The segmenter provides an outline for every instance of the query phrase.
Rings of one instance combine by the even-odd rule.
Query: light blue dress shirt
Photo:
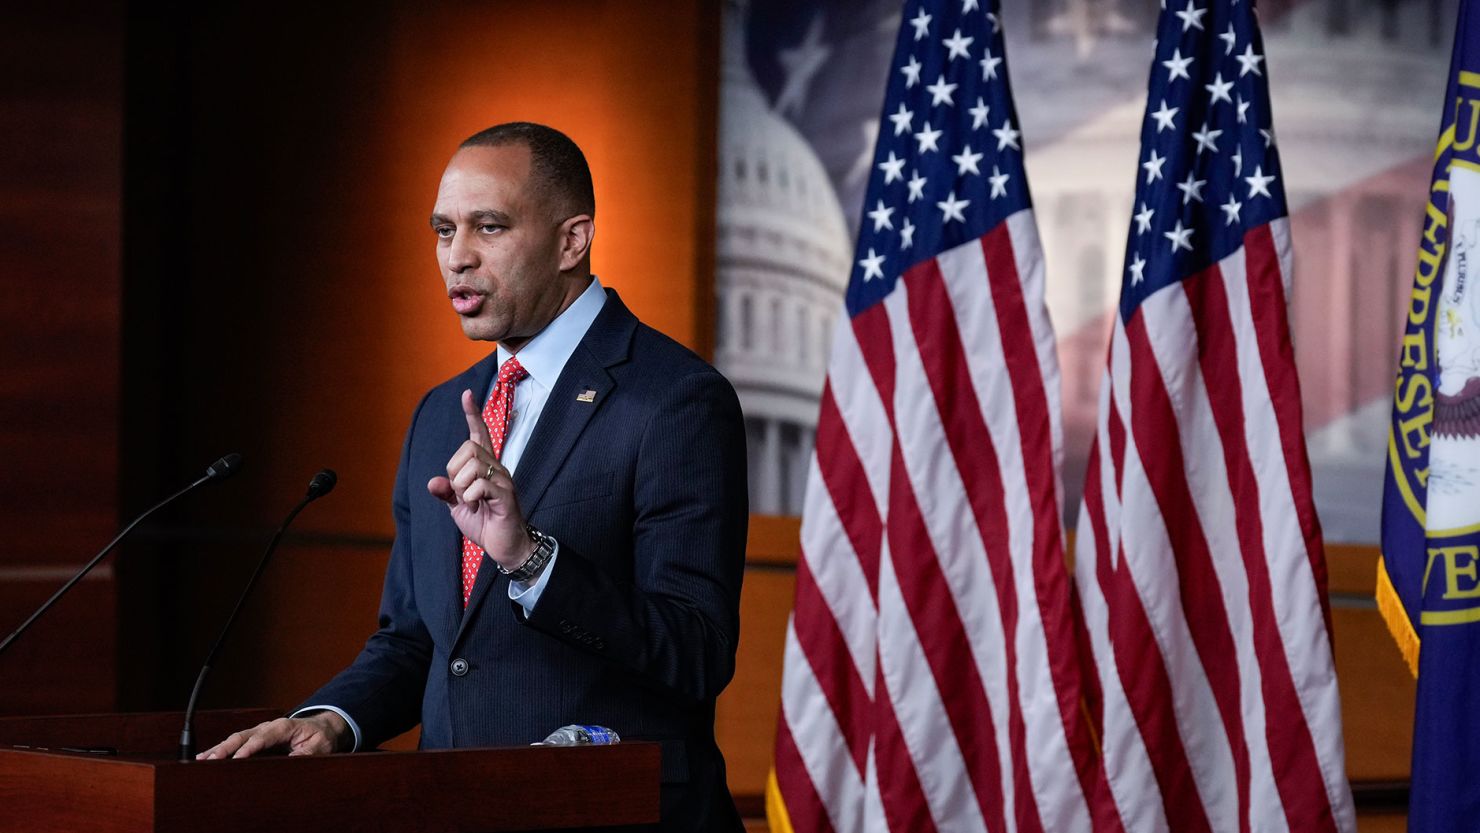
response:
[[[594,276],[590,285],[562,314],[521,348],[517,356],[528,377],[515,386],[513,409],[514,415],[507,429],[500,461],[510,472],[514,473],[552,390],[564,367],[605,303],[605,291]],[[555,567],[560,552],[557,540],[554,554],[533,584],[509,582],[509,597],[520,605],[527,615],[532,612]],[[501,344],[497,351],[499,368],[512,356]],[[497,379],[497,372],[482,401],[486,402]]]
[[[553,388],[570,357],[598,315],[606,300],[605,290],[594,276],[589,286],[556,318],[518,351],[517,356],[528,376],[515,386],[513,414],[506,432],[500,461],[510,472],[514,473]],[[532,584],[510,581],[508,597],[521,606],[526,617],[532,612],[556,567],[560,547],[557,540],[554,554]],[[361,746],[361,732],[356,722],[340,708],[329,705],[314,705],[295,711],[293,718],[315,711],[332,711],[346,720],[354,735],[354,751]],[[497,361],[500,368],[512,355],[501,344],[497,349]],[[486,402],[498,380],[496,371],[480,402]],[[493,565],[485,564],[479,569],[493,569]],[[461,557],[457,552],[451,552],[449,558]]]

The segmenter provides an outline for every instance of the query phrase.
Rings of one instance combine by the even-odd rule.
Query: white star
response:
[[[1219,130],[1210,130],[1206,122],[1205,122],[1200,131],[1194,132],[1192,136],[1198,144],[1197,151],[1199,155],[1204,151],[1208,151],[1217,152],[1216,139],[1220,136],[1223,131]]]
[[[958,57],[970,59],[968,47],[974,42],[974,37],[964,37],[958,27],[952,37],[943,40],[943,45],[949,49],[948,63]]]
[[[1137,236],[1143,234],[1150,229],[1152,220],[1154,216],[1154,210],[1148,207],[1144,201],[1141,204],[1141,210],[1133,216],[1137,225]]]
[[[1168,84],[1179,77],[1191,80],[1188,68],[1194,61],[1192,56],[1183,58],[1180,53],[1180,48],[1176,48],[1171,58],[1160,63],[1169,70]]]
[[[1133,286],[1138,284],[1144,281],[1144,269],[1146,265],[1146,261],[1137,253],[1133,261],[1130,266],[1131,282]]]
[[[907,216],[904,220],[900,230],[901,242],[901,250],[906,250],[912,247],[913,234],[916,229]]]
[[[1014,149],[1020,149],[1018,142],[1018,138],[1021,134],[1019,130],[1014,129],[1010,120],[1005,121],[1002,127],[991,131],[998,140],[997,150],[1002,151],[1005,147],[1010,146]]]
[[[1260,129],[1259,131],[1265,142],[1266,149],[1273,145],[1275,140],[1273,129],[1269,128],[1270,129]]]
[[[908,63],[899,69],[906,77],[906,83],[907,89],[911,88],[919,83],[920,73],[922,66],[912,55]]]
[[[883,279],[882,265],[885,259],[884,255],[877,255],[871,246],[867,257],[858,261],[858,265],[865,269],[864,282],[876,278]]]
[[[1203,87],[1211,93],[1210,106],[1221,100],[1232,103],[1232,99],[1229,93],[1233,86],[1233,81],[1226,82],[1222,80],[1221,71],[1215,75],[1214,82]]]
[[[995,79],[997,75],[997,68],[1004,60],[993,56],[990,50],[986,50],[984,57],[978,62],[983,71],[982,81]]]
[[[1236,36],[1234,26],[1230,23],[1226,32],[1217,36],[1224,40],[1226,44],[1225,55],[1231,54],[1236,42]]]
[[[1231,192],[1227,202],[1220,207],[1226,214],[1227,225],[1232,225],[1240,221],[1240,211],[1243,204],[1236,200]]]
[[[914,19],[908,21],[915,29],[914,36],[914,40],[919,41],[928,35],[928,27],[933,17],[926,13],[922,7]]]
[[[992,27],[993,34],[1000,32],[1000,23],[996,14],[994,13],[987,13],[986,18]]]
[[[963,6],[962,13],[963,15],[979,8],[978,0],[963,0]]]
[[[1250,189],[1249,198],[1260,196],[1270,197],[1272,196],[1268,188],[1269,184],[1277,178],[1272,175],[1262,175],[1262,166],[1256,166],[1256,170],[1253,176],[1244,178]]]
[[[1253,52],[1252,43],[1246,45],[1245,51],[1240,55],[1235,58],[1240,64],[1240,70],[1239,77],[1242,77],[1251,71],[1256,75],[1263,75],[1258,67],[1259,63],[1263,61],[1264,57]]]
[[[1147,175],[1146,184],[1149,184],[1162,177],[1162,167],[1166,160],[1158,154],[1156,150],[1152,148],[1149,160],[1141,164],[1146,171]]]
[[[1162,233],[1171,243],[1173,255],[1180,248],[1184,248],[1189,251],[1193,250],[1190,241],[1193,230],[1189,228],[1184,228],[1179,218],[1173,231]]]
[[[1007,196],[1006,184],[1010,178],[1009,174],[1001,173],[998,167],[994,165],[993,170],[993,175],[988,178],[991,184],[991,190],[990,197],[994,199]]]
[[[979,175],[978,163],[983,158],[984,154],[980,153],[973,153],[969,145],[965,145],[961,154],[951,156],[952,160],[958,165],[958,176],[963,176],[968,172]]]
[[[912,127],[912,122],[913,112],[906,108],[904,102],[900,101],[899,110],[894,114],[888,116],[894,127],[894,135],[897,136],[910,131]]]
[[[964,222],[963,209],[970,205],[970,200],[957,200],[952,190],[946,200],[937,202],[937,207],[941,209],[943,213],[942,223],[947,223],[954,221]]]
[[[1236,177],[1241,175],[1243,159],[1241,147],[1238,147],[1232,155],[1232,160],[1234,164]]]
[[[909,192],[907,201],[911,204],[917,200],[923,198],[923,191],[927,182],[926,178],[919,176],[918,171],[912,172],[912,177],[907,183]]]
[[[1186,180],[1176,186],[1184,195],[1184,204],[1194,200],[1200,202],[1204,201],[1200,190],[1206,185],[1206,180],[1197,180],[1194,173],[1189,171]]]
[[[775,111],[782,113],[800,113],[805,107],[806,93],[814,77],[828,62],[832,49],[822,41],[824,25],[823,15],[819,14],[813,20],[802,42],[796,46],[778,51],[778,60],[787,73],[783,87],[775,101]]]
[[[892,229],[892,215],[895,209],[891,207],[886,206],[882,200],[878,200],[876,204],[876,208],[868,212],[867,215],[874,223],[873,231],[877,232],[884,228]]]
[[[975,107],[968,110],[973,119],[972,130],[980,129],[986,122],[990,108],[984,102],[982,98],[978,97]]]
[[[955,106],[952,97],[958,84],[947,84],[942,73],[935,84],[927,86],[926,90],[931,93],[933,106],[937,106],[943,103],[949,106]]]
[[[903,178],[902,170],[906,160],[898,158],[891,149],[888,159],[878,164],[877,167],[885,173],[885,184],[888,184],[897,179],[902,180]]]
[[[941,130],[933,129],[931,125],[927,122],[922,130],[914,135],[918,145],[917,153],[923,153],[929,150],[938,150],[938,139],[943,134]]]
[[[1175,115],[1179,112],[1180,108],[1169,108],[1164,98],[1161,103],[1160,109],[1152,113],[1152,117],[1157,121],[1157,133],[1161,132],[1166,129],[1175,129],[1174,119]]]
[[[1237,109],[1237,120],[1239,124],[1246,124],[1246,113],[1252,103],[1244,100],[1241,95],[1238,96]]]
[[[1192,0],[1189,0],[1186,9],[1175,13],[1175,15],[1183,21],[1183,32],[1185,33],[1194,26],[1200,30],[1204,28],[1201,22],[1201,18],[1208,11],[1205,9],[1199,10],[1195,8]]]

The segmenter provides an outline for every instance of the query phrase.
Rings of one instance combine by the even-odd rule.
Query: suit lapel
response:
[[[615,385],[611,375],[595,361],[588,351],[578,347],[572,355],[550,395],[521,458],[514,479],[521,510],[527,519],[536,511],[548,486],[592,418],[605,402]]]
[[[616,384],[608,369],[627,359],[637,321],[621,302],[614,290],[607,289],[608,297],[601,311],[567,362],[548,399],[515,473],[515,485],[522,512],[527,519],[537,510],[547,488],[566,460],[579,437],[594,416],[605,404]]]
[[[607,290],[608,298],[601,312],[567,362],[547,400],[514,475],[515,487],[521,511],[526,519],[535,513],[548,487],[565,462],[576,442],[617,384],[606,368],[625,360],[637,322],[612,290]],[[479,605],[495,583],[497,568],[485,561],[481,566],[454,643],[461,638]]]

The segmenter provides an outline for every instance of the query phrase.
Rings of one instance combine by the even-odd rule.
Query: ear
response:
[[[584,213],[567,219],[560,226],[560,253],[559,269],[562,273],[576,267],[586,259],[594,236],[594,218]]]

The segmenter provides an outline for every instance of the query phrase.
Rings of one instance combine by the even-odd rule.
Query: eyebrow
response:
[[[502,225],[511,225],[511,218],[503,212],[493,209],[479,209],[468,213],[469,218],[474,221],[490,221]],[[434,228],[440,225],[450,225],[455,224],[452,219],[440,214],[433,213],[430,218],[430,225]]]

